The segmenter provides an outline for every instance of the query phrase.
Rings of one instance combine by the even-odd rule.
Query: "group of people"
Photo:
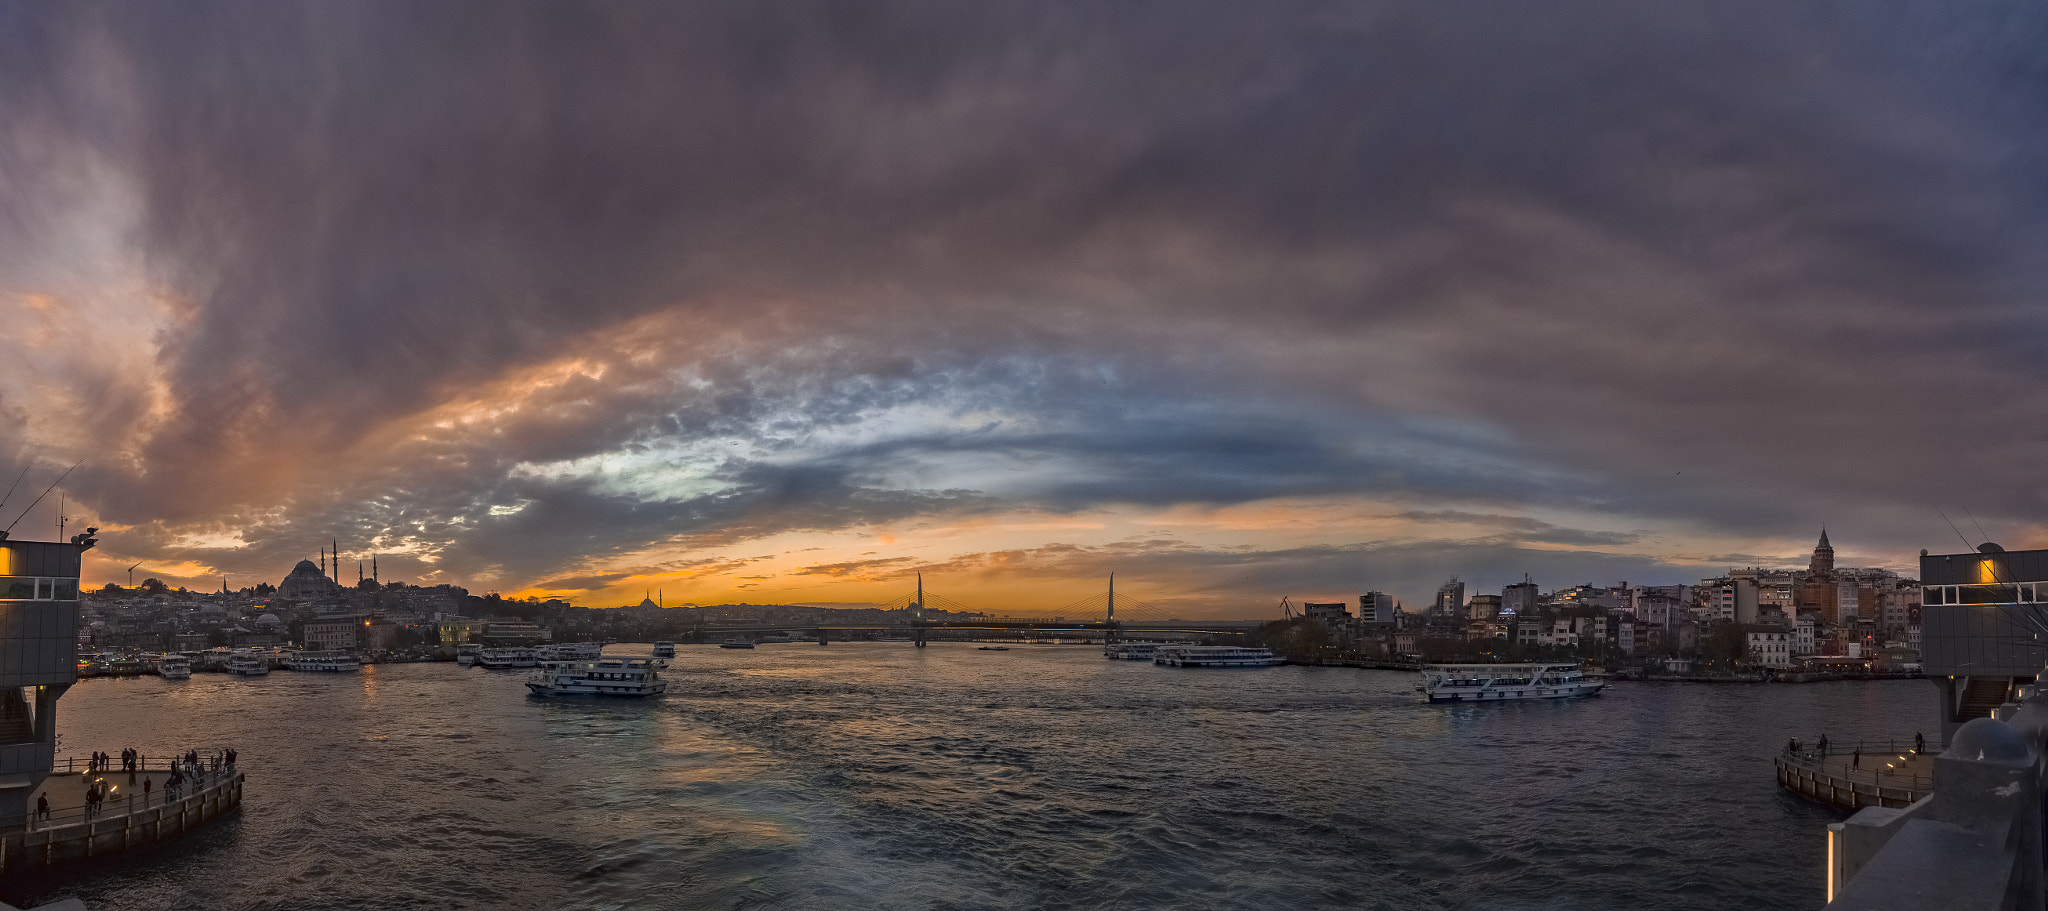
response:
[[[203,788],[207,776],[233,771],[239,753],[229,747],[204,756],[198,750],[190,750],[171,760],[169,773],[162,784],[162,801],[166,803],[180,799],[187,783],[196,779]],[[88,771],[91,775],[85,797],[84,815],[87,820],[95,818],[115,790],[97,773],[113,773],[117,759],[120,772],[127,772],[131,784],[137,783],[139,773],[146,771],[145,756],[137,749],[124,749],[117,755],[96,751],[89,756]],[[45,821],[51,820],[51,809],[47,795],[37,795],[34,820]],[[140,774],[139,781],[143,807],[149,805],[156,789],[153,779]]]
[[[1923,733],[1916,732],[1914,738],[1913,755],[1922,755],[1925,751],[1925,742]],[[1829,754],[1829,741],[1824,733],[1818,740],[1817,747],[1819,757],[1824,760]],[[1860,769],[1861,743],[1852,750],[1849,765],[1850,769]],[[1797,756],[1801,750],[1801,741],[1795,737],[1788,741],[1787,753]]]

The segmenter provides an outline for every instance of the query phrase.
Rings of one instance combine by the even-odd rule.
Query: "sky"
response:
[[[2030,3],[506,3],[0,3],[0,484],[23,478],[0,509],[18,539],[55,539],[57,512],[103,530],[85,565],[88,585],[147,575],[199,590],[273,582],[338,540],[344,568],[375,553],[382,578],[617,606],[655,592],[664,603],[884,603],[926,588],[972,609],[1052,611],[1105,589],[1177,616],[1276,616],[1277,604],[1387,591],[1414,605],[1454,575],[1481,593],[1530,576],[1541,586],[1690,583],[1737,566],[1801,566],[1824,525],[1844,564],[1914,571],[1919,549],[2048,547],[2048,7]]]

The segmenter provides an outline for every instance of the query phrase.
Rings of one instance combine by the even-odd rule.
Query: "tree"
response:
[[[275,593],[277,590],[274,585],[264,582],[256,585],[254,589],[254,594],[258,596],[267,596]]]
[[[152,577],[145,580],[138,588],[150,594],[162,594],[167,592],[168,588],[165,583],[158,579]]]

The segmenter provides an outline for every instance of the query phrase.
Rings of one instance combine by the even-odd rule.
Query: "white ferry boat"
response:
[[[537,666],[538,662],[534,649],[522,647],[512,648],[485,648],[478,655],[477,664],[488,669],[529,668]]]
[[[1421,667],[1422,682],[1418,688],[1428,702],[1497,701],[1524,699],[1549,699],[1596,695],[1606,684],[1587,679],[1576,663],[1533,664],[1432,664]]]
[[[653,646],[653,657],[660,659],[672,659],[676,657],[676,650],[674,641],[656,641]]]
[[[1114,644],[1106,645],[1104,649],[1104,658],[1112,660],[1153,661],[1161,644],[1150,642],[1121,642]]]
[[[285,667],[292,671],[315,672],[345,672],[360,671],[361,663],[357,657],[340,651],[299,651],[290,653],[286,658]]]
[[[192,673],[191,660],[184,655],[175,653],[166,653],[158,656],[155,662],[155,668],[158,675],[165,679],[176,680],[189,679]]]
[[[587,642],[585,643],[560,643],[541,646],[535,649],[536,660],[540,663],[600,660],[602,656],[603,643]]]
[[[225,668],[227,673],[237,676],[258,676],[270,674],[271,668],[269,657],[253,650],[242,650],[235,653],[227,661]]]
[[[1228,646],[1162,645],[1154,651],[1154,663],[1161,666],[1211,668],[1270,667],[1284,664],[1286,660],[1273,654],[1269,649]]]
[[[649,659],[635,658],[613,658],[587,662],[566,662],[552,665],[530,676],[526,684],[533,695],[543,697],[553,696],[582,695],[639,698],[665,693],[666,683],[660,679],[654,662]]]
[[[475,643],[458,644],[456,662],[459,667],[470,667],[475,665],[482,646]]]

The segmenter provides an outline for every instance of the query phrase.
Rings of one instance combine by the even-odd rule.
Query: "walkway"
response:
[[[50,818],[0,820],[0,875],[22,866],[44,866],[61,861],[107,855],[177,835],[239,807],[242,796],[243,774],[231,766],[201,776],[188,771],[176,797],[163,792],[170,773],[170,761],[150,761],[151,769],[133,774],[123,771],[84,772],[85,760],[59,761],[57,769],[29,799],[30,816],[34,816],[35,796],[49,798]],[[88,814],[84,794],[95,784],[104,786],[109,795],[96,812]],[[142,793],[145,780],[151,784],[147,798]]]
[[[1933,752],[1915,753],[1913,741],[1880,741],[1830,742],[1826,753],[1804,740],[1797,754],[1782,748],[1773,759],[1778,784],[1802,797],[1850,812],[1868,806],[1905,807],[1933,790]]]

